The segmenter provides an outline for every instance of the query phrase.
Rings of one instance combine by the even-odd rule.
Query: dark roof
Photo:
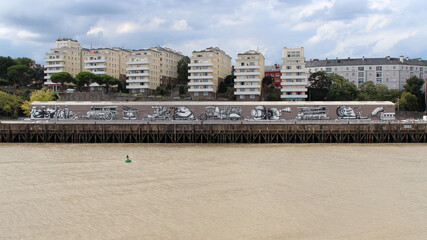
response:
[[[320,67],[337,66],[345,66],[368,65],[410,65],[423,66],[427,66],[427,60],[417,59],[413,59],[401,58],[394,58],[387,57],[385,58],[362,58],[350,59],[352,58],[344,59],[332,59],[318,60],[306,61],[306,68]]]

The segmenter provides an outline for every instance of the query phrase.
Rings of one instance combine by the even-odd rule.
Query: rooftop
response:
[[[306,67],[309,68],[316,67],[339,66],[349,66],[372,65],[408,65],[423,66],[427,66],[427,60],[423,60],[419,58],[417,59],[411,59],[402,57],[398,58],[392,58],[388,56],[384,58],[366,58],[362,57],[362,58],[332,59],[319,60],[317,59],[311,60],[306,62]]]

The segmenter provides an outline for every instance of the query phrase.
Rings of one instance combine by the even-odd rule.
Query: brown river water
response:
[[[323,239],[327,240],[378,239],[390,240],[399,239],[427,239],[427,144],[394,144],[384,145],[340,144],[256,145],[150,144],[0,144],[0,239],[222,239]],[[133,163],[124,163],[127,154],[132,159]]]

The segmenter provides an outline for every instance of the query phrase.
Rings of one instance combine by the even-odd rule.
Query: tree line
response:
[[[396,103],[396,107],[400,110],[413,111],[425,111],[425,96],[422,91],[424,80],[414,76],[409,78],[401,91],[394,89],[390,89],[386,86],[381,84],[375,84],[371,81],[365,82],[358,87],[353,83],[341,76],[333,73],[328,75],[325,71],[319,71],[310,74],[309,78],[308,97],[308,101],[390,101]]]
[[[43,83],[44,75],[44,70],[42,66],[36,65],[34,60],[24,57],[14,59],[10,57],[6,57],[0,56],[0,85],[7,86],[38,87]]]
[[[57,83],[61,85],[61,89],[63,92],[66,88],[66,84],[71,84],[75,85],[76,89],[79,91],[84,91],[87,86],[92,83],[96,83],[104,87],[106,92],[109,93],[110,87],[114,85],[118,85],[118,89],[119,91],[123,89],[122,82],[118,79],[111,76],[105,74],[103,75],[97,75],[93,73],[89,72],[80,72],[74,77],[67,72],[58,72],[60,73],[55,73],[51,75],[50,79],[53,83]]]

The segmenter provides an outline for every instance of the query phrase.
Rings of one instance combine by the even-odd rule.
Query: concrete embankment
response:
[[[427,123],[373,123],[369,122],[355,123],[337,123],[333,122],[317,123],[301,123],[295,122],[277,123],[241,122],[220,123],[198,122],[194,123],[182,122],[173,123],[149,122],[136,122],[132,123],[114,122],[91,123],[67,122],[0,122],[0,142],[70,143],[427,143]]]

